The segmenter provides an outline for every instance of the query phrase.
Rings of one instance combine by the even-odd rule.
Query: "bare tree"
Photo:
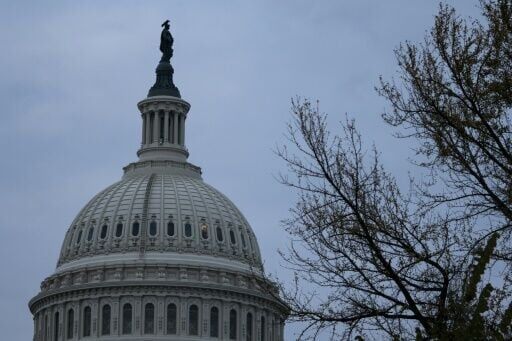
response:
[[[488,246],[479,250],[473,258],[464,251],[458,238],[460,233],[471,234],[471,225],[462,226],[460,220],[455,224],[449,214],[443,215],[418,207],[411,196],[402,194],[392,176],[382,168],[375,150],[365,151],[354,123],[347,120],[342,124],[343,135],[330,137],[325,118],[309,101],[293,101],[293,120],[288,129],[289,145],[278,150],[278,154],[286,161],[288,172],[280,178],[282,183],[298,191],[299,197],[291,218],[284,223],[293,240],[290,249],[282,255],[296,275],[295,285],[292,289],[282,286],[282,294],[290,309],[292,320],[307,323],[300,339],[316,339],[321,332],[327,330],[333,339],[373,338],[380,339],[385,335],[394,339],[445,339],[466,336],[469,330],[478,330],[490,335],[490,331],[501,337],[509,335],[508,325],[501,331],[497,326],[508,313],[504,306],[509,296],[506,290],[492,290],[490,284],[481,289],[482,275],[487,267],[498,236],[494,234],[487,242]]]
[[[459,219],[488,217],[487,227],[480,230],[483,238],[496,231],[502,231],[501,256],[511,261],[512,257],[509,240],[512,222],[512,0],[490,0],[481,2],[483,20],[469,22],[457,16],[455,9],[442,5],[433,28],[422,44],[405,43],[396,52],[400,73],[399,83],[382,81],[378,92],[391,102],[392,111],[383,115],[386,122],[401,129],[397,136],[417,139],[419,143],[417,163],[432,172],[430,183],[423,187],[424,193],[423,203],[427,209],[438,206],[450,206]],[[436,183],[444,186],[431,186]]]
[[[481,2],[483,20],[467,21],[457,16],[454,9],[441,5],[432,30],[422,44],[404,43],[396,52],[399,68],[399,82],[381,82],[378,92],[390,101],[392,110],[384,115],[385,122],[400,128],[398,136],[418,140],[416,163],[430,172],[431,181],[410,184],[416,190],[403,195],[392,176],[383,169],[376,149],[365,150],[353,121],[342,122],[343,135],[330,136],[324,115],[308,101],[297,100],[292,103],[293,120],[288,128],[289,145],[278,149],[278,153],[286,162],[289,172],[280,179],[282,183],[298,191],[298,200],[285,226],[294,238],[289,251],[282,255],[296,274],[295,287],[282,289],[284,298],[290,307],[292,319],[308,323],[300,337],[316,339],[321,331],[329,330],[333,338],[351,339],[355,337],[434,340],[511,340],[510,274],[512,213],[512,0],[488,0]],[[501,273],[492,284],[484,274],[491,269]],[[304,290],[306,282],[313,291]]]

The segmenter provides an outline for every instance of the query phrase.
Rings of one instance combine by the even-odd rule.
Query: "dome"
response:
[[[279,297],[277,286],[265,276],[256,236],[244,216],[226,196],[203,181],[201,169],[187,161],[189,154],[185,144],[185,123],[190,106],[181,96],[172,79],[173,70],[169,60],[172,55],[172,39],[168,23],[162,26],[163,56],[156,70],[157,80],[146,98],[138,103],[142,123],[141,146],[137,153],[139,159],[123,168],[124,174],[121,179],[98,193],[82,208],[66,232],[55,272],[41,282],[41,291],[28,303],[34,318],[34,341],[64,340],[135,341],[265,340],[284,341],[284,324],[289,310]]]
[[[190,260],[215,262],[219,266],[231,267],[235,264],[242,268],[257,270],[262,268],[260,254],[255,235],[243,215],[227,197],[211,186],[202,181],[196,172],[190,171],[190,175],[174,173],[172,165],[168,165],[166,172],[154,173],[148,170],[130,175],[131,168],[127,167],[128,174],[120,181],[104,189],[89,201],[74,220],[66,234],[59,258],[57,272],[71,269],[77,267],[139,259],[143,249],[145,261],[177,261]]]

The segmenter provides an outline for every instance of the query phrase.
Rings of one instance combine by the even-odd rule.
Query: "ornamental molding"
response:
[[[137,105],[141,113],[153,112],[162,111],[172,111],[180,113],[186,115],[190,109],[190,104],[187,102],[179,98],[168,96],[153,96],[155,97],[148,98],[139,102]]]
[[[134,302],[154,296],[157,302],[174,302],[179,299],[213,301],[235,304],[242,304],[254,306],[266,310],[270,310],[283,315],[288,315],[288,309],[285,304],[273,296],[261,291],[240,289],[236,287],[228,288],[214,284],[200,285],[188,283],[175,283],[171,284],[154,281],[149,281],[142,283],[135,281],[119,283],[88,284],[41,293],[29,302],[30,309],[33,314],[37,314],[52,307],[77,307],[77,304],[83,305],[84,301],[91,306],[97,301],[123,302]]]
[[[218,288],[222,287],[228,290],[239,290],[253,292],[266,292],[271,291],[277,294],[277,287],[271,282],[263,278],[257,270],[252,273],[242,274],[236,271],[228,271],[212,267],[176,266],[170,266],[166,264],[136,264],[130,265],[98,266],[78,269],[55,274],[45,279],[41,284],[41,292],[36,298],[50,294],[87,286],[97,287],[122,286],[135,282],[152,283],[168,286],[197,286],[201,287],[210,286]]]

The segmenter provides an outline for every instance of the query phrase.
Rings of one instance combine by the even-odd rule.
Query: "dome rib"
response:
[[[139,179],[139,183],[137,185],[133,195],[130,201],[130,207],[126,214],[126,227],[123,232],[122,240],[124,240],[124,244],[129,251],[131,249],[130,244],[130,227],[135,220],[136,213],[134,213],[134,207],[136,203],[139,196],[139,192],[144,183],[146,183],[146,187],[148,181],[152,174],[146,175]],[[144,200],[144,194],[142,194],[142,200]]]
[[[140,257],[143,257],[146,247],[148,229],[147,224],[148,226],[148,212],[149,204],[153,182],[155,178],[155,174],[151,174],[147,182],[144,196],[143,209],[142,207],[141,227],[140,236],[139,251]]]

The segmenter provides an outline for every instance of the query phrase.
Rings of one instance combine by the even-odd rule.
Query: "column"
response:
[[[184,113],[182,116],[182,131],[181,135],[182,137],[182,141],[181,145],[184,146],[185,146],[185,124],[186,116]]]
[[[144,145],[146,140],[146,115],[143,114],[142,117],[142,140],[141,144]]]
[[[111,335],[113,336],[117,336],[121,334],[120,331],[120,317],[119,310],[120,306],[119,301],[119,297],[117,297],[113,299],[112,310],[111,309],[112,314],[111,315],[113,324],[112,325],[113,329]]]
[[[146,121],[145,130],[145,142],[144,142],[146,145],[151,143],[150,139],[151,133],[150,128],[151,130],[151,123],[150,125],[151,119],[151,114],[150,112],[146,112],[144,116],[145,116],[145,123]]]
[[[184,115],[180,115],[179,124],[179,144],[183,146],[184,144]]]
[[[173,139],[172,143],[177,144],[178,144],[178,132],[179,126],[178,121],[179,123],[178,116],[178,112],[174,112],[173,115],[173,129],[174,127]]]
[[[164,143],[168,142],[169,140],[169,117],[170,113],[169,111],[165,111],[164,114],[164,137],[163,139]]]
[[[157,144],[159,140],[160,128],[159,129],[160,123],[159,112],[155,112],[154,114],[153,125],[153,141],[151,142],[156,142]]]

